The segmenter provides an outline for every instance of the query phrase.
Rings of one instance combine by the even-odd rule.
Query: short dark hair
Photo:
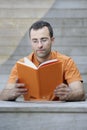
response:
[[[49,25],[51,24],[45,21],[38,21],[33,24],[31,26],[29,30],[29,37],[30,35],[31,29],[37,30],[42,28],[46,26],[48,28],[50,37],[53,37],[53,30],[51,25]]]

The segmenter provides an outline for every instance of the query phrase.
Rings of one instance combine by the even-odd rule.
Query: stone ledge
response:
[[[0,130],[37,130],[68,130],[66,129],[73,130],[87,130],[87,101],[81,102],[64,102],[56,101],[58,102],[53,101],[53,102],[48,101],[44,102],[28,102],[18,101],[14,102],[4,101],[0,101]]]
[[[55,112],[62,113],[71,113],[69,112],[74,113],[87,113],[87,101],[75,102],[67,102],[55,101],[57,102],[53,101],[54,102],[50,101],[42,101],[44,102],[40,101],[35,102],[33,101],[34,102],[30,101],[23,101],[25,102],[21,101],[12,102],[6,101],[0,101],[0,113],[5,112],[16,112],[20,113],[22,112],[24,113],[28,112],[32,113],[33,112],[38,112],[36,113],[40,112],[49,113],[47,112],[57,113]]]

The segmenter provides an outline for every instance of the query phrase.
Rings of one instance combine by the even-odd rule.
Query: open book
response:
[[[29,89],[29,93],[24,95],[24,99],[27,100],[29,100],[31,96],[32,97],[36,99],[42,99],[40,98],[45,97],[52,93],[57,86],[61,83],[62,83],[62,63],[57,60],[58,59],[49,60],[45,62],[41,63],[37,68],[32,62],[33,61],[31,61],[25,57],[23,62],[18,61],[17,63],[17,67],[18,73],[19,82],[24,83],[25,83],[25,87]]]

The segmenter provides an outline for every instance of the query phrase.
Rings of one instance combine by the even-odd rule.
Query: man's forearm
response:
[[[0,91],[0,100],[5,101],[15,101],[16,99],[17,98],[13,98],[9,97],[9,96],[5,91],[7,90],[3,89],[5,90]]]
[[[71,90],[69,94],[67,95],[66,100],[67,101],[84,101],[85,99],[85,92],[83,86],[80,87],[76,86],[78,87],[74,87],[70,86],[70,90]]]
[[[0,100],[5,101],[9,100],[8,99],[5,94],[1,91],[0,92]]]

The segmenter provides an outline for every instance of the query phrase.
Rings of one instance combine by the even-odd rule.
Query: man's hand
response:
[[[76,81],[71,83],[70,82],[69,86],[63,83],[56,87],[56,89],[54,91],[55,96],[58,97],[60,97],[58,98],[62,101],[80,101],[85,100],[85,93],[83,85],[84,84],[79,81]]]
[[[59,97],[59,99],[63,101],[66,100],[67,100],[67,98],[69,94],[71,91],[71,90],[67,85],[62,83],[63,84],[61,84],[57,87],[56,88],[54,91],[55,96],[58,97]]]
[[[0,92],[0,100],[5,100],[12,101],[16,99],[18,97],[22,95],[27,93],[28,90],[26,89],[24,84],[22,83],[18,83],[18,78],[15,83],[7,84],[5,88]]]

